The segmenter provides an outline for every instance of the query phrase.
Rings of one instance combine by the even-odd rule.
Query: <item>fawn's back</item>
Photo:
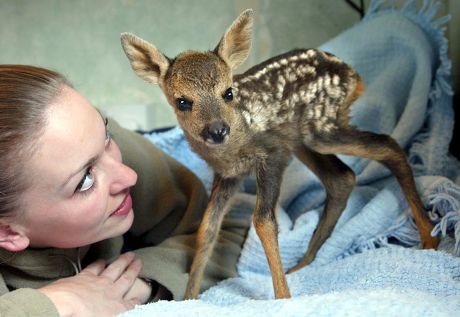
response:
[[[338,127],[346,125],[348,121],[348,108],[350,104],[347,99],[362,92],[356,91],[361,82],[359,76],[353,69],[333,55],[316,49],[297,49],[272,58],[250,69],[243,74],[235,76],[234,81],[235,94],[239,109],[245,118],[249,129],[254,133],[269,133],[282,134],[285,141],[303,142],[309,130],[327,133]]]

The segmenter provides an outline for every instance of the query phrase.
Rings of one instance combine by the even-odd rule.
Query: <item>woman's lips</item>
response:
[[[123,216],[129,213],[132,208],[132,199],[129,192],[128,193],[120,205],[110,216]]]

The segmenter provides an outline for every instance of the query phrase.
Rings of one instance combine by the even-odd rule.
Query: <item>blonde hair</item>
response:
[[[0,65],[0,217],[11,215],[20,208],[20,196],[27,188],[28,184],[25,177],[28,173],[24,168],[24,162],[33,152],[35,148],[35,141],[41,134],[46,122],[45,113],[48,107],[59,94],[64,86],[70,85],[66,78],[58,73],[47,69],[25,65]]]

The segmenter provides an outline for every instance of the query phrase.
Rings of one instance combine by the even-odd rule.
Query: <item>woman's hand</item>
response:
[[[136,305],[145,302],[150,294],[150,290],[143,287],[139,290],[139,280],[137,277],[142,267],[142,262],[138,259],[136,259],[134,253],[129,252],[122,255],[106,267],[105,261],[99,260],[89,265],[80,273],[75,276],[59,280],[40,289],[39,290],[50,298],[55,305],[61,317],[62,316],[113,316],[119,314],[132,308]]]
[[[129,291],[126,295],[126,297],[131,298],[136,298],[140,300],[140,304],[145,304],[150,299],[152,291],[152,285],[148,283],[142,279],[138,278],[137,278]]]

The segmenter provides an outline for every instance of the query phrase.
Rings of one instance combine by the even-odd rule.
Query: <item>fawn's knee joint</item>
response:
[[[253,216],[253,221],[256,232],[262,231],[266,231],[277,230],[277,224],[276,219],[273,213],[264,213],[260,214],[256,213]]]
[[[356,178],[355,174],[351,169],[347,167],[347,168],[343,169],[338,173],[334,177],[334,181],[332,185],[327,191],[329,196],[338,198],[343,196],[344,199],[347,199],[354,187],[356,182]]]
[[[354,172],[350,169],[348,168],[343,172],[342,177],[344,185],[345,186],[347,186],[352,189],[355,185],[356,181],[356,176]]]

